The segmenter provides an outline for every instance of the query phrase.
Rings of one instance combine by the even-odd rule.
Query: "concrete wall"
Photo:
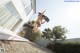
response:
[[[34,12],[33,9],[31,11],[27,16],[26,13],[24,9],[24,7],[21,1],[22,0],[11,0],[12,4],[13,3],[15,7],[22,19],[23,20],[20,26],[16,28],[15,32],[17,33],[20,28],[21,26],[22,28],[22,25],[30,19]]]
[[[24,7],[21,1],[22,0],[0,0],[0,6],[1,6],[9,2],[13,2],[12,3],[19,14],[19,15],[22,20],[22,22],[16,27],[14,31],[12,31],[8,29],[4,28],[6,29],[4,29],[0,27],[0,31],[4,31],[2,32],[7,33],[11,35],[11,36],[15,36],[19,31],[22,27],[25,22],[29,22],[27,21],[31,18],[35,11],[32,9],[30,13],[27,15],[26,14],[25,9],[24,11]],[[7,36],[7,35],[6,34],[6,36]],[[1,37],[1,36],[0,35],[0,37]],[[6,37],[5,38],[6,40]]]
[[[35,41],[35,42],[40,45],[45,47],[50,43],[52,42],[48,39],[46,39],[42,37],[41,37],[39,38]]]
[[[31,18],[35,11],[32,9],[30,13],[27,15],[26,14],[25,10],[24,9],[23,2],[22,4],[21,0],[0,0],[0,6],[9,2],[13,2],[12,3],[16,9],[19,14],[19,15],[22,20],[22,21],[18,27],[16,27],[16,30],[15,28],[14,33],[17,33],[21,27],[22,27],[25,22],[26,22]]]

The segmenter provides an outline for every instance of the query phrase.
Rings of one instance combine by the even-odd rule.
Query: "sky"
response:
[[[61,26],[66,28],[66,29],[69,31],[65,34],[67,38],[80,38],[80,2],[64,2],[64,0],[36,0],[36,14],[33,14],[35,15],[31,18],[35,20],[37,19],[38,12],[40,12],[44,10],[46,10],[46,12],[44,13],[50,20],[47,24],[47,22],[41,25],[41,27],[39,28],[42,32],[45,28],[49,28],[48,27],[52,29],[55,25],[56,26],[61,25]]]

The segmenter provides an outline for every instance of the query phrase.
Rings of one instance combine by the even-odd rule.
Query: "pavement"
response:
[[[52,51],[37,44],[29,41],[22,41],[24,42],[18,41],[10,41],[4,40],[6,41],[0,41],[0,53],[1,53],[1,49],[3,49],[2,52],[5,53],[54,53]]]

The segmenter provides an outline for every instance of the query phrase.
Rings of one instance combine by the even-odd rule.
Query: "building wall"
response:
[[[23,0],[0,0],[0,10],[3,14],[2,14],[2,16],[0,15],[0,19],[2,20],[0,21],[0,31],[10,34],[12,35],[14,33],[14,34],[17,34],[20,30],[25,22],[28,22],[28,20],[32,17],[33,14],[34,14],[34,12],[36,12],[35,10],[37,9],[35,7],[36,5],[33,4],[36,2],[36,0],[34,0],[34,2],[32,2],[32,0],[24,0],[24,1],[30,1],[28,2],[29,3],[24,6],[24,3],[22,2]],[[30,8],[29,6],[31,4],[31,9],[30,12],[27,13],[29,7]],[[7,18],[9,15],[10,19],[9,18]],[[6,13],[3,13],[4,12],[6,11]],[[10,16],[12,16],[11,18]],[[4,24],[2,24],[3,22]],[[25,3],[26,3],[26,2]],[[3,11],[2,11],[3,10]],[[9,20],[8,19],[9,19]],[[8,21],[7,21],[8,20]],[[5,21],[5,22],[4,22]],[[14,24],[15,23],[15,24]]]
[[[41,37],[36,40],[34,42],[42,46],[47,47],[48,44],[53,42],[48,39],[46,39],[42,37]]]
[[[17,26],[13,27],[12,31],[11,29],[8,29],[9,27],[7,28],[7,26],[5,24],[4,27],[3,26],[0,26],[0,29],[3,29],[8,31],[11,31],[15,33],[18,33],[19,29],[22,27],[23,24],[28,21],[32,16],[34,14],[35,11],[34,11],[35,8],[34,8],[35,4],[32,3],[32,1],[36,2],[36,0],[32,0],[32,1],[30,0],[30,2],[28,2],[32,4],[32,6],[31,5],[32,8],[31,11],[29,12],[29,14],[27,14],[27,12],[24,11],[26,10],[27,6],[29,6],[27,4],[24,6],[23,4],[25,3],[22,3],[23,0],[0,0],[0,6],[6,5],[7,3],[9,3],[9,2],[12,3],[13,7],[11,6],[12,9],[14,7],[16,10],[20,20],[19,23],[15,24]],[[28,1],[28,0],[25,0],[25,1]],[[17,21],[17,18],[16,18]],[[2,8],[0,7],[0,8]],[[9,6],[10,7],[10,6]],[[25,7],[26,6],[26,7]],[[15,15],[14,15],[15,16]],[[16,15],[17,16],[17,15]],[[6,16],[5,16],[6,17]],[[15,20],[14,21],[15,21]]]
[[[11,0],[15,7],[21,17],[23,21],[22,22],[20,26],[19,24],[19,26],[16,30],[15,32],[19,32],[18,31],[22,25],[30,19],[34,12],[33,8],[30,13],[27,15],[26,14],[24,9],[25,7],[23,5],[21,0]]]

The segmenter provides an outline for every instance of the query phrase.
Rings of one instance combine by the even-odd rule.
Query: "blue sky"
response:
[[[51,21],[47,23],[47,21],[45,24],[41,24],[43,25],[39,28],[42,32],[43,29],[50,27],[48,28],[53,28],[54,26],[61,25],[61,26],[66,28],[68,31],[67,35],[66,33],[67,38],[80,38],[80,2],[64,2],[64,0],[36,0],[36,14],[31,18],[35,20],[36,19],[37,19],[38,12],[41,11],[45,10],[46,8],[46,12],[44,14],[48,16],[50,20]]]

